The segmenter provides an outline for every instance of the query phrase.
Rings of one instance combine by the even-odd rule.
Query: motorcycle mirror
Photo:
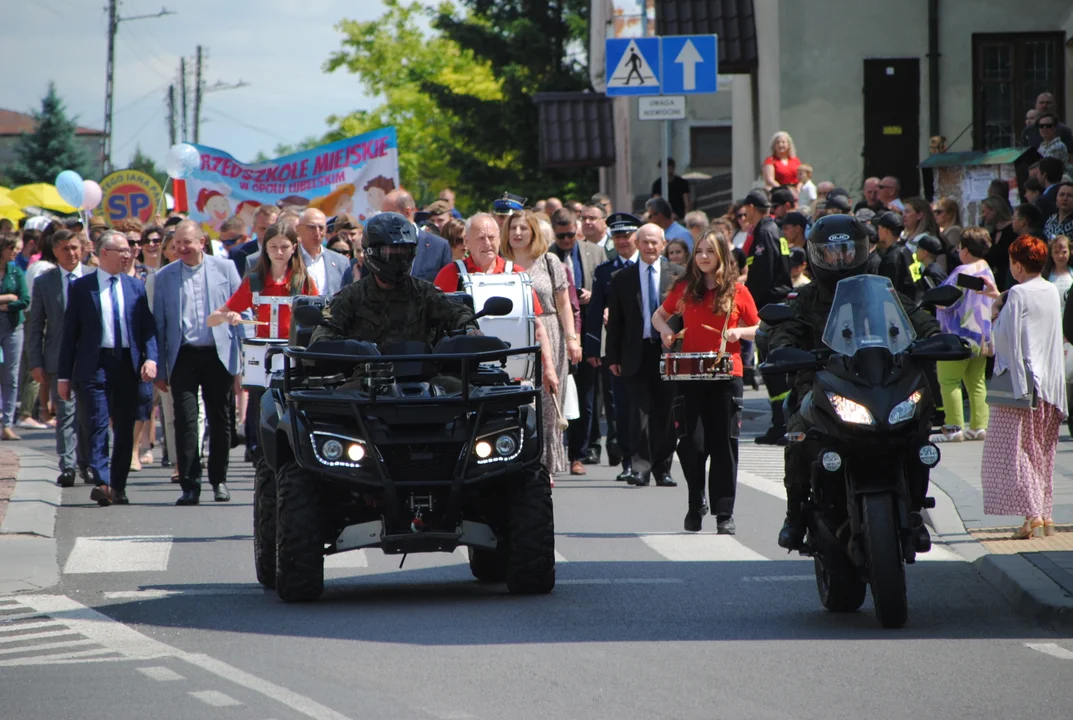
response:
[[[923,308],[946,307],[954,304],[962,297],[963,291],[955,286],[949,285],[943,285],[927,290],[922,296],[919,306]]]
[[[323,324],[322,308],[315,305],[306,305],[293,308],[293,316],[299,325],[305,327],[317,327]]]
[[[484,317],[496,317],[509,315],[513,309],[513,302],[510,298],[502,297],[489,297],[486,301],[482,310],[476,314],[475,320]]]
[[[816,369],[823,366],[814,353],[809,351],[791,347],[776,348],[768,354],[767,361],[760,366],[761,372],[768,372],[776,374],[791,373]],[[765,309],[773,307],[769,304]]]
[[[761,320],[762,320],[770,326],[774,326],[790,320],[793,315],[793,310],[786,304],[779,303],[765,305],[758,313]]]

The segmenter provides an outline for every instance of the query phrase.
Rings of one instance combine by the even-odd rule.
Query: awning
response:
[[[657,35],[693,35],[718,34],[719,74],[749,74],[758,67],[757,47],[753,0],[655,0]]]
[[[615,160],[613,113],[611,100],[606,95],[589,92],[562,92],[558,93],[539,93],[534,96],[539,112],[540,158],[542,167],[548,168],[610,166]]]

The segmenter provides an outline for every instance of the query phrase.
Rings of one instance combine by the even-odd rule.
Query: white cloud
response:
[[[340,71],[326,76],[321,68],[328,56],[340,47],[341,36],[333,27],[342,19],[371,20],[384,13],[381,0],[185,0],[162,3],[176,15],[120,23],[116,44],[113,163],[122,168],[138,145],[161,163],[167,153],[166,88],[178,75],[179,57],[187,56],[192,88],[194,50],[199,43],[209,51],[204,76],[207,85],[245,81],[250,86],[204,95],[200,143],[222,148],[241,160],[250,160],[260,151],[270,152],[280,141],[292,142],[326,131],[325,117],[373,105],[355,76]],[[19,4],[19,10],[4,19],[6,57],[19,59],[16,72],[7,71],[0,106],[23,112],[38,108],[48,82],[53,80],[70,113],[84,126],[103,128],[107,17],[96,0],[36,0]],[[124,0],[120,16],[155,14],[161,9],[161,0]],[[193,94],[187,99],[192,113]]]

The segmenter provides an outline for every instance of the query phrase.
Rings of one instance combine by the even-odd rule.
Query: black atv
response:
[[[258,460],[254,505],[254,549],[258,581],[287,602],[316,600],[324,590],[324,556],[361,548],[380,548],[384,553],[449,552],[466,545],[472,574],[481,581],[505,581],[511,593],[549,593],[555,585],[554,527],[550,477],[542,461],[541,389],[512,381],[504,369],[507,356],[533,353],[537,377],[541,377],[539,347],[512,348],[496,337],[446,334],[432,348],[422,342],[387,344],[383,348],[358,340],[321,340],[305,349],[295,337],[285,350],[284,371],[276,373],[263,397],[259,429],[263,456]],[[295,326],[307,328],[320,323],[320,308],[309,306],[294,309]],[[491,298],[478,316],[508,314],[512,307],[509,299]]]

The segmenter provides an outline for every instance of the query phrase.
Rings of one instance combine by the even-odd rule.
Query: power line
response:
[[[126,47],[132,51],[144,68],[156,75],[161,79],[167,79],[167,75],[161,72],[157,67],[157,62],[164,63],[154,56],[147,56],[144,46],[136,43],[130,32],[123,32],[118,34],[123,41]]]
[[[143,125],[125,142],[119,147],[115,151],[117,154],[128,146],[139,137],[142,132],[148,127],[151,122],[159,116],[161,108],[157,107]]]
[[[113,113],[120,113],[129,108],[142,102],[157,93],[167,88],[171,83],[170,79],[159,86],[149,91],[137,99],[127,103],[118,108],[114,109]]]
[[[241,126],[254,131],[273,138],[283,143],[290,142],[286,139],[273,132],[247,123],[214,108],[205,106],[204,111],[214,114]]]

